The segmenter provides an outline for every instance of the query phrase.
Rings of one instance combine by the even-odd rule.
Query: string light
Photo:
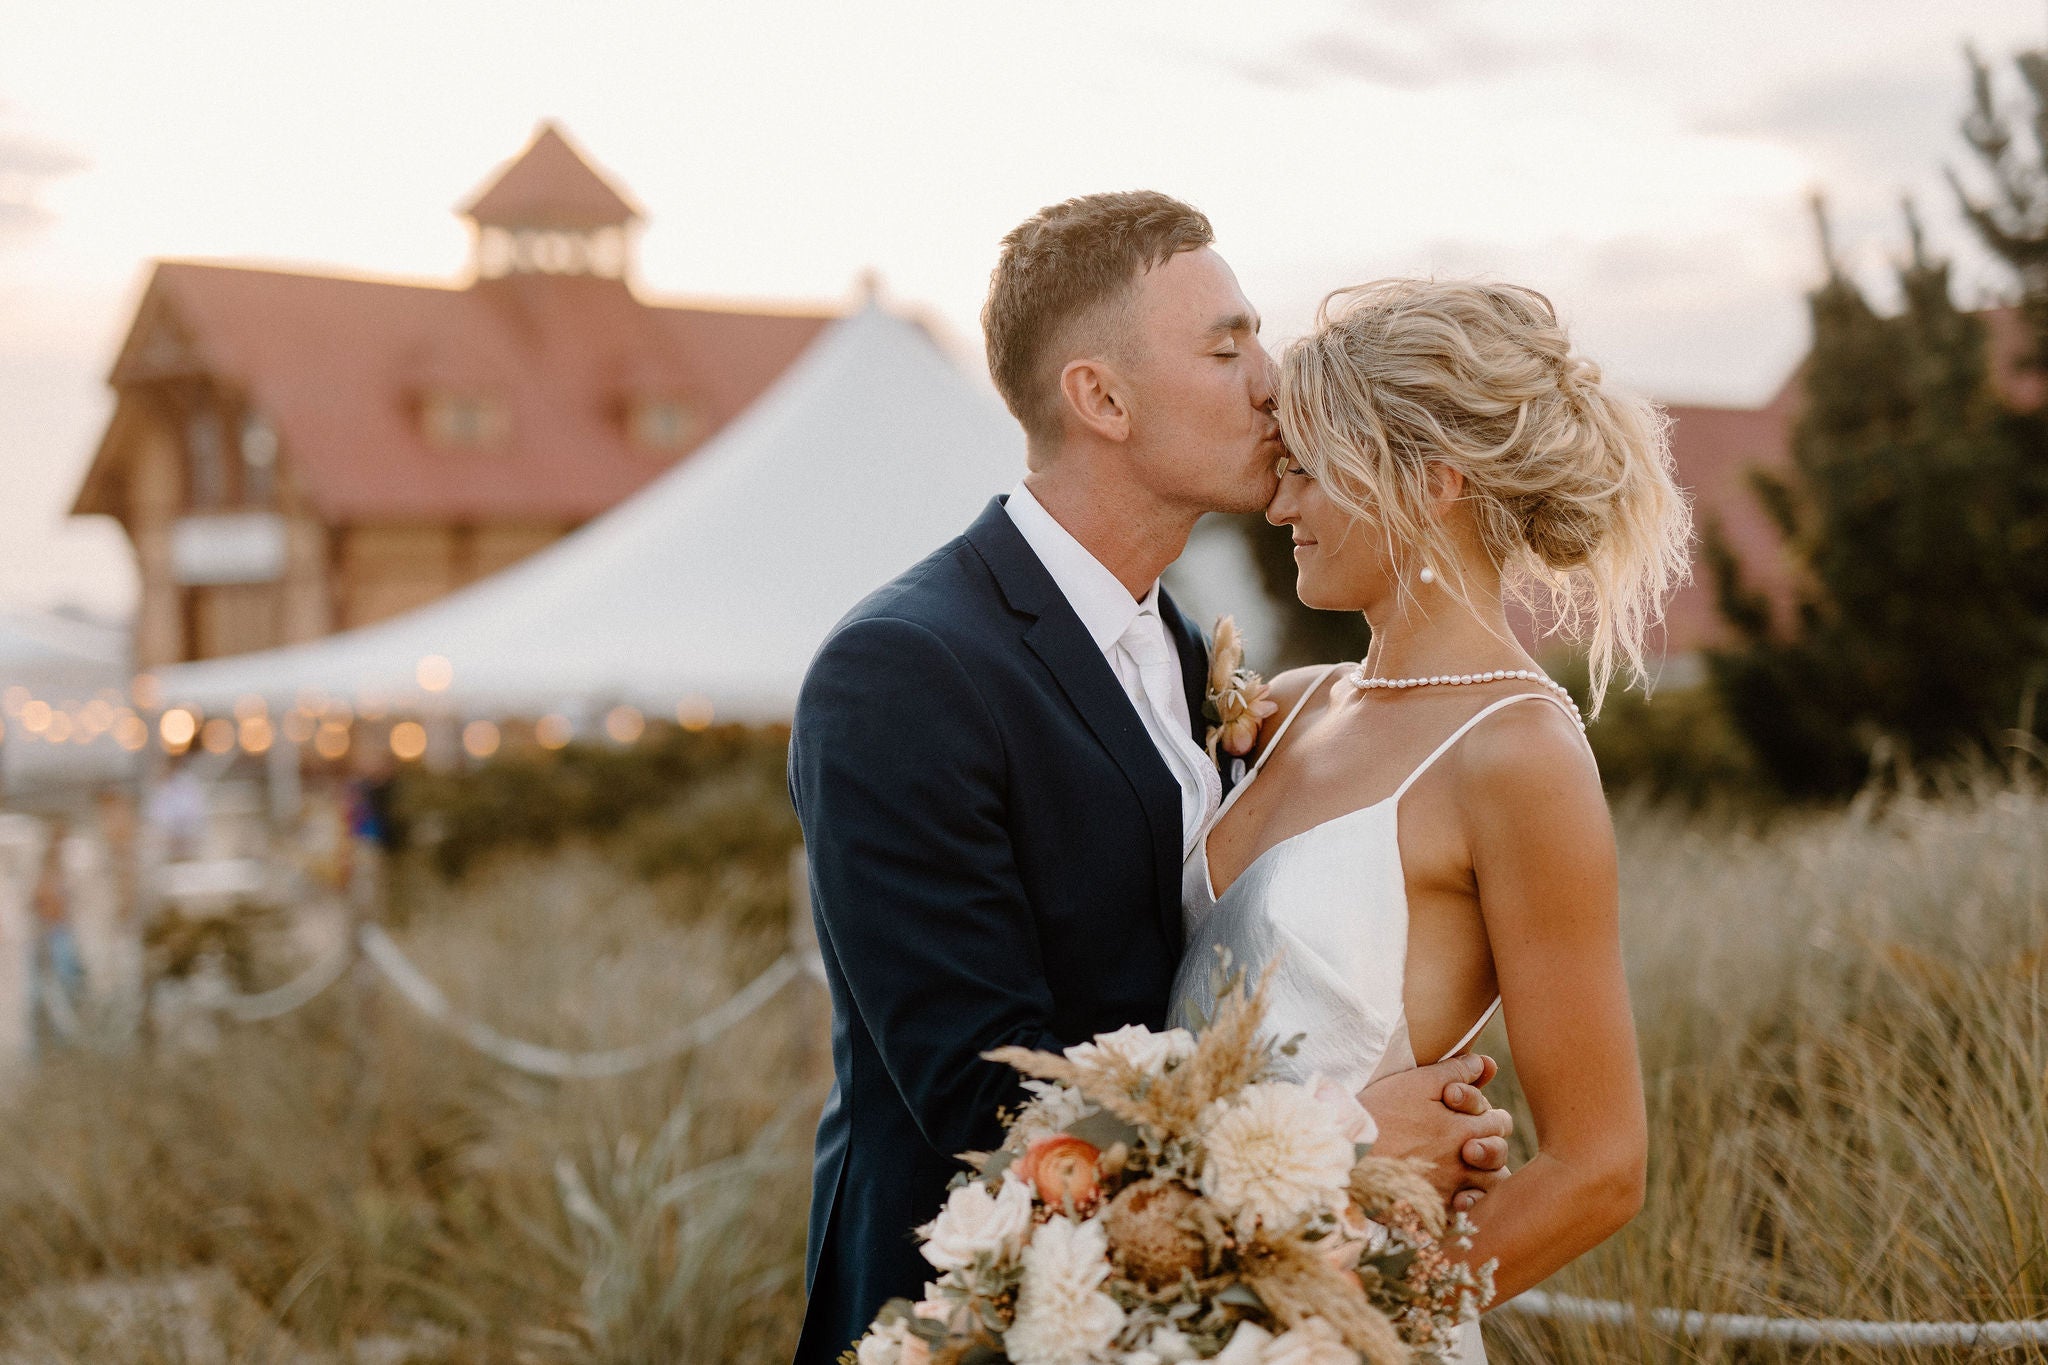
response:
[[[604,724],[607,735],[615,742],[622,745],[632,744],[640,738],[645,729],[645,721],[641,712],[631,706],[619,705],[607,713]]]
[[[253,754],[261,754],[268,751],[274,740],[274,732],[271,724],[265,716],[257,715],[243,719],[238,725],[238,742],[244,751]]]
[[[118,717],[113,728],[114,739],[128,752],[138,752],[148,743],[149,729],[146,721],[131,711]]]
[[[451,661],[444,656],[429,655],[421,658],[416,667],[416,681],[422,690],[432,693],[439,693],[448,689],[452,684],[454,673]]]
[[[498,726],[486,719],[469,722],[463,730],[462,741],[465,750],[471,757],[482,760],[491,757],[500,747],[501,737]]]
[[[699,695],[682,698],[677,707],[677,719],[680,726],[687,731],[702,731],[711,725],[715,710],[710,699]]]
[[[236,740],[236,727],[234,722],[224,716],[208,719],[200,729],[199,742],[206,751],[217,755],[224,754],[234,747]]]
[[[389,737],[389,746],[395,756],[404,761],[414,761],[423,756],[427,747],[427,736],[424,726],[414,721],[403,721],[392,727]]]
[[[567,717],[552,713],[542,717],[535,725],[535,741],[545,749],[555,750],[566,746],[573,734],[573,728]]]
[[[322,759],[337,760],[346,754],[350,746],[350,732],[346,722],[330,720],[319,725],[314,737],[314,749]]]
[[[159,732],[165,746],[175,752],[181,752],[190,746],[198,732],[197,718],[193,712],[182,708],[175,708],[164,713],[159,722]]]

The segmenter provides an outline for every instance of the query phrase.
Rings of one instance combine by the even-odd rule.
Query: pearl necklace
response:
[[[1477,684],[1511,680],[1529,681],[1545,687],[1565,703],[1583,734],[1586,729],[1585,721],[1575,702],[1565,688],[1542,673],[1527,669],[1497,670],[1460,675],[1438,675],[1425,677],[1395,678],[1370,677],[1366,674],[1364,663],[1359,663],[1346,676],[1348,681],[1361,691],[1396,690],[1438,685],[1452,686]]]

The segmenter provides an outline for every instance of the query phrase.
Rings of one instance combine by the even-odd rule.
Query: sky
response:
[[[453,208],[523,145],[540,118],[553,118],[648,211],[637,276],[653,296],[848,301],[863,271],[879,271],[888,299],[936,312],[978,366],[976,315],[1002,233],[1045,203],[1100,189],[1161,188],[1203,208],[1273,340],[1304,331],[1326,290],[1386,274],[1489,275],[1543,288],[1560,306],[1580,347],[1624,383],[1669,401],[1759,403],[1780,384],[1806,343],[1803,297],[1818,268],[1807,198],[1827,194],[1843,256],[1880,299],[1904,240],[1899,201],[1912,195],[1970,300],[2006,287],[1959,222],[1942,167],[1971,168],[1956,128],[1967,101],[1965,42],[1998,64],[2006,98],[2018,98],[2009,55],[2048,42],[2048,6],[2011,0],[1721,0],[1705,6],[1618,0],[1302,0],[1286,6],[1192,0],[978,5],[936,0],[847,3],[435,0],[327,5],[0,0],[0,606],[127,612],[135,580],[124,536],[109,519],[65,516],[112,406],[104,378],[155,257],[206,257],[435,280],[462,274],[469,238]]]

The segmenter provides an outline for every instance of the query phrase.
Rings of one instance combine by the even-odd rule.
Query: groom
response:
[[[1198,211],[1156,192],[1091,195],[1045,209],[1006,236],[983,314],[992,378],[1027,434],[1028,474],[956,539],[866,599],[837,626],[812,663],[799,698],[790,750],[790,786],[809,849],[815,922],[832,998],[835,1083],[818,1126],[800,1365],[831,1365],[890,1296],[918,1297],[930,1271],[910,1231],[937,1214],[959,1153],[999,1142],[998,1107],[1022,1100],[1017,1074],[980,1056],[1004,1044],[1052,1050],[1134,1022],[1162,1027],[1180,950],[1180,865],[1223,795],[1218,772],[1201,748],[1205,640],[1157,583],[1204,512],[1258,512],[1270,499],[1282,450],[1272,412],[1273,367],[1258,338],[1259,323]],[[1362,1097],[1380,1126],[1379,1152],[1430,1158],[1452,1188],[1497,1180],[1509,1121],[1479,1095],[1492,1063],[1468,1057],[1381,1081]]]

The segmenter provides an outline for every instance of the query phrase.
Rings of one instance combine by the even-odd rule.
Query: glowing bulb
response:
[[[193,712],[180,708],[175,708],[164,713],[159,721],[159,732],[166,747],[176,751],[182,751],[192,743],[198,731],[197,719]]]
[[[630,706],[620,705],[607,713],[604,723],[607,735],[615,742],[623,745],[635,743],[644,732],[645,722],[642,713]]]
[[[142,718],[131,712],[118,717],[113,728],[114,737],[122,748],[130,752],[137,752],[148,743],[149,727]]]
[[[261,754],[267,752],[275,738],[273,727],[267,718],[262,716],[252,716],[241,721],[238,728],[238,739],[242,750],[252,754]]]
[[[710,699],[701,695],[682,698],[677,707],[678,724],[685,730],[700,731],[709,727],[713,720],[714,708]]]
[[[500,747],[501,737],[498,727],[490,721],[479,720],[468,723],[463,730],[462,740],[465,751],[473,758],[486,759],[493,755]]]
[[[319,726],[314,736],[314,747],[317,754],[327,760],[338,760],[347,753],[350,745],[350,734],[346,722],[326,721]]]
[[[427,736],[424,726],[414,721],[403,721],[394,726],[390,733],[389,742],[392,753],[403,761],[417,760],[425,753],[427,746]]]
[[[234,747],[236,740],[236,727],[234,722],[224,716],[207,720],[200,730],[199,740],[202,747],[209,753],[224,754]]]
[[[416,668],[416,681],[423,690],[436,693],[444,691],[452,684],[454,670],[451,661],[444,656],[429,655],[420,659]]]
[[[535,738],[541,747],[552,750],[560,749],[568,743],[573,733],[573,728],[568,718],[559,714],[549,714],[542,717],[535,725]]]

